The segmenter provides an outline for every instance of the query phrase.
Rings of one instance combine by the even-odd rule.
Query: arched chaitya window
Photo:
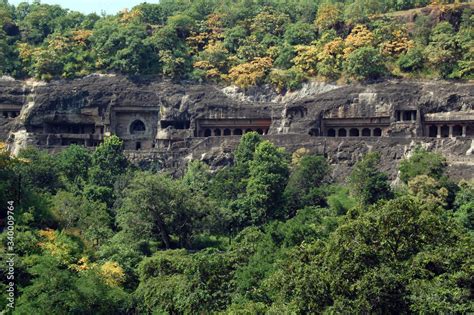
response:
[[[334,137],[336,136],[336,132],[335,129],[329,129],[327,132],[327,136],[330,137]]]
[[[233,133],[235,135],[242,135],[242,130],[240,129],[235,129]]]
[[[211,129],[205,129],[204,133],[204,137],[210,137],[212,134]]]
[[[362,131],[362,136],[366,137],[370,137],[371,136],[371,132],[369,128],[364,128]]]
[[[382,136],[382,130],[379,128],[375,128],[373,133],[375,137],[378,137]]]
[[[135,120],[130,126],[130,133],[133,134],[143,134],[145,131],[146,130],[145,125],[141,120]]]
[[[224,133],[223,131],[224,136],[228,136],[231,135],[231,130],[229,129],[224,129]]]

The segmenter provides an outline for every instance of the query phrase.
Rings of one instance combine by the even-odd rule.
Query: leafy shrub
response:
[[[347,73],[351,76],[358,80],[371,79],[376,79],[382,77],[386,71],[381,54],[373,47],[363,47],[356,50],[349,55],[345,63],[345,68]]]
[[[397,61],[397,64],[402,71],[406,72],[410,72],[419,70],[423,67],[424,61],[424,59],[423,50],[418,47],[416,47],[409,50],[404,54],[401,55]]]

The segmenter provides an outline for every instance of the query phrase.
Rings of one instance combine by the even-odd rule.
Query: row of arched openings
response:
[[[327,130],[327,136],[330,137],[348,137],[346,136],[353,137],[357,137],[361,136],[365,137],[369,137],[373,136],[378,137],[382,136],[382,129],[380,128],[376,128],[372,129],[368,128],[364,128],[361,130],[358,128],[352,128],[348,130],[348,129],[344,128],[334,129],[336,128],[331,128]]]
[[[226,128],[224,129],[216,128],[218,129],[211,129],[207,128],[209,129],[204,129],[204,137],[217,136],[222,136],[241,135],[250,132],[255,131],[259,134],[263,135],[264,134],[264,130],[259,128],[254,130],[249,128],[250,129],[239,129],[241,128],[234,129],[230,129]]]

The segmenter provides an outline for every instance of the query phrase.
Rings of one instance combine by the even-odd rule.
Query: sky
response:
[[[144,2],[153,3],[158,3],[160,0],[42,0],[41,3],[50,4],[57,4],[61,5],[61,7],[76,11],[78,11],[86,14],[90,13],[95,12],[99,15],[103,10],[108,14],[114,14],[120,11],[125,8],[130,8],[136,5]],[[28,2],[32,4],[33,0],[9,0],[9,4],[17,5],[21,2]]]

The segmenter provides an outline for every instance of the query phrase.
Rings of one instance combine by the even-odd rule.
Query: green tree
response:
[[[447,165],[444,157],[439,154],[427,151],[421,148],[416,148],[411,156],[407,159],[402,160],[400,164],[400,178],[403,182],[407,183],[411,179],[419,175],[426,175],[433,178],[437,180],[441,179],[444,174]]]
[[[254,158],[255,152],[257,147],[262,141],[262,137],[258,133],[254,132],[248,132],[243,135],[234,153],[235,160],[235,164],[244,166],[248,167],[250,163]]]
[[[217,172],[217,173],[211,180],[211,196],[215,199],[225,203],[236,199],[245,192],[246,187],[249,175],[249,164],[253,159],[256,147],[262,141],[262,137],[257,132],[247,132],[241,138],[239,144],[234,152],[234,165],[231,167],[225,168]]]
[[[331,294],[334,301],[333,306],[328,310],[340,312],[406,312],[415,306],[407,298],[420,275],[431,277],[433,273],[428,260],[418,271],[412,272],[413,260],[425,251],[430,251],[435,247],[442,252],[459,245],[459,235],[452,222],[441,208],[409,196],[405,196],[369,208],[355,218],[340,226],[330,239],[325,258],[325,263],[330,279]],[[445,269],[439,269],[440,274],[449,275],[452,271]],[[450,289],[454,294],[463,284],[461,283]],[[432,299],[442,299],[442,292],[438,291]]]
[[[449,77],[458,78],[472,78],[474,75],[474,51],[472,47],[474,46],[474,35],[472,31],[474,24],[474,20],[472,17],[472,11],[469,9],[465,9],[461,18],[461,23],[460,28],[456,36],[456,40],[458,44],[460,57],[454,70]]]
[[[304,208],[306,206],[314,206],[318,205],[322,206],[326,205],[324,190],[323,184],[327,183],[327,178],[330,170],[329,165],[325,158],[321,156],[304,156],[295,167],[290,176],[284,193],[291,217],[295,214],[296,210]]]
[[[286,217],[284,213],[282,213],[283,201],[282,195],[288,179],[289,171],[289,158],[284,149],[276,147],[268,141],[262,141],[256,146],[254,157],[249,166],[249,178],[246,189],[246,194],[242,202],[248,212],[248,220],[253,224],[263,224],[273,219]]]
[[[98,58],[97,62],[99,68],[116,71],[128,74],[139,74],[156,73],[157,63],[157,57],[153,52],[152,46],[146,41],[147,33],[145,25],[133,23],[121,23],[113,18],[103,19],[96,23],[91,39]]]
[[[474,184],[472,180],[468,182],[466,181],[462,181],[458,184],[460,188],[456,195],[454,205],[456,211],[455,216],[458,221],[467,229],[473,233],[474,229]]]
[[[380,155],[377,153],[368,153],[363,159],[355,164],[349,177],[349,182],[352,192],[362,205],[369,205],[375,203],[380,200],[391,198],[392,194],[388,181],[387,175],[379,171],[377,167],[380,161]]]
[[[302,44],[302,45],[311,43],[312,41],[316,39],[316,31],[313,25],[309,24],[310,23],[297,22],[288,26],[284,34],[284,38],[288,44],[293,45],[298,45]]]
[[[140,303],[138,309],[144,312],[156,311],[174,313],[184,313],[222,311],[230,302],[233,285],[232,278],[234,270],[232,257],[227,254],[220,254],[216,250],[208,249],[195,254],[189,254],[182,250],[158,252],[143,261],[138,268],[141,281],[139,286],[134,293]]]
[[[117,177],[124,173],[129,163],[123,153],[123,141],[116,136],[111,136],[105,138],[103,143],[96,149],[92,155],[92,166],[89,170],[89,175],[91,182],[97,185],[109,187],[113,185]]]
[[[43,192],[54,192],[61,187],[57,162],[52,155],[50,155],[47,151],[43,151],[33,147],[28,147],[28,148],[21,150],[18,157],[27,163],[23,163],[17,164],[16,169],[17,174],[21,176],[22,185],[28,186],[30,188]]]
[[[198,191],[193,191],[181,182],[172,179],[165,175],[160,175],[138,172],[131,181],[124,192],[124,198],[118,211],[117,216],[119,227],[132,238],[131,243],[143,240],[150,241],[155,238],[160,238],[163,246],[167,249],[173,247],[172,236],[178,237],[178,246],[190,248],[192,237],[202,228],[201,221],[206,212],[210,210],[206,201]]]
[[[423,51],[420,47],[416,47],[411,49],[410,49],[404,54],[400,55],[399,59],[397,60],[397,64],[402,71],[409,72],[420,70],[423,68],[425,57],[424,59]]]
[[[61,174],[63,174],[67,182],[74,183],[80,181],[86,181],[87,179],[89,169],[92,164],[92,156],[89,150],[88,150],[82,146],[74,145],[70,145],[64,150],[59,153],[57,157],[57,161],[59,170]]]
[[[99,145],[92,155],[92,165],[89,169],[88,176],[89,179],[87,184],[84,188],[85,196],[89,199],[104,202],[110,207],[114,201],[114,185],[118,178],[124,174],[125,174],[128,166],[128,161],[123,153],[123,141],[114,135],[104,139],[104,142]]]
[[[27,41],[32,44],[39,44],[50,34],[54,33],[57,27],[57,19],[66,15],[68,10],[63,9],[58,5],[53,5],[43,4],[36,2],[29,6],[23,19],[20,21],[19,26]]]
[[[53,198],[53,211],[56,215],[61,227],[66,229],[73,228],[78,228],[80,232],[86,239],[94,244],[99,246],[112,236],[112,221],[105,204],[97,201],[91,201],[82,196],[64,191],[59,191]]]
[[[383,61],[382,57],[378,51],[378,50],[372,47],[363,47],[353,51],[348,57],[344,64],[346,72],[351,76],[359,80],[370,79],[375,79],[379,78],[385,74],[386,70]]]
[[[193,160],[188,164],[186,172],[182,179],[183,184],[187,186],[193,191],[204,193],[208,191],[209,187],[209,183],[211,174],[210,173],[209,166],[203,162],[197,160]]]
[[[22,292],[15,311],[21,314],[35,312],[50,312],[58,314],[69,313],[85,314],[89,313],[104,314],[110,314],[111,311],[115,314],[126,314],[128,296],[121,288],[109,286],[104,281],[101,275],[97,272],[93,270],[82,271],[79,275],[73,271],[66,268],[55,258],[47,255],[44,255],[39,257],[35,265],[29,269],[33,277],[31,285],[27,286]]]
[[[428,61],[432,67],[438,71],[442,77],[447,77],[453,70],[459,57],[459,49],[455,34],[454,29],[449,22],[439,22],[433,29],[430,36],[430,42],[426,48],[425,51]]]

